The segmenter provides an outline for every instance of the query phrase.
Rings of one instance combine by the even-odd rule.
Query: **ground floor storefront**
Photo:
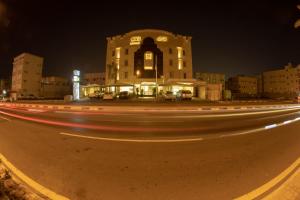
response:
[[[92,85],[82,86],[82,92],[81,97],[93,97],[95,94],[109,92],[117,95],[121,92],[126,91],[131,95],[137,96],[150,97],[167,93],[167,92],[171,92],[175,95],[182,90],[187,90],[191,92],[193,96],[203,100],[210,100],[214,101],[221,100],[222,96],[222,86],[217,84],[213,85],[211,84],[207,84],[202,81],[195,81],[179,81],[159,82],[157,83],[153,81],[144,81],[129,83],[122,83],[106,85]]]

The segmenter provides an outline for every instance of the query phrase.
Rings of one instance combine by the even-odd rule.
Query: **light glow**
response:
[[[142,39],[141,36],[134,36],[130,38],[130,45],[140,45]]]

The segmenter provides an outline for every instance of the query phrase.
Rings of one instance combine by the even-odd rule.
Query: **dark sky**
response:
[[[12,58],[22,52],[29,52],[45,57],[44,75],[70,75],[73,66],[87,72],[104,71],[106,46],[106,37],[125,33],[132,30],[146,28],[162,29],[176,33],[192,36],[193,56],[193,66],[195,70],[226,73],[226,75],[245,74],[255,74],[265,70],[279,68],[289,62],[296,64],[300,63],[300,31],[293,28],[294,21],[300,17],[300,11],[295,7],[299,1],[290,1],[286,0],[281,3],[273,1],[212,1],[200,1],[196,4],[188,1],[125,1],[97,1],[87,0],[83,1],[67,0],[0,0],[0,41],[0,77],[7,77],[12,72]]]

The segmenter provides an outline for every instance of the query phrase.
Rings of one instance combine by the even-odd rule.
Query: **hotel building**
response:
[[[110,91],[114,92],[118,92],[126,90],[132,93],[141,93],[146,96],[156,95],[156,82],[158,85],[158,91],[173,91],[174,93],[182,89],[190,90],[196,95],[195,87],[200,91],[204,90],[198,87],[205,87],[205,82],[193,79],[191,37],[189,36],[178,35],[167,31],[151,29],[140,30],[132,31],[123,35],[119,35],[107,38],[106,72],[105,82]]]

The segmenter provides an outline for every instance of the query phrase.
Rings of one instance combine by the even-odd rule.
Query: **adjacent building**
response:
[[[194,88],[198,85],[197,80],[193,79],[191,37],[171,33],[167,31],[151,29],[146,29],[142,30],[136,30],[125,34],[107,38],[106,74],[105,81],[110,91],[116,92],[124,90],[134,93],[143,92],[144,95],[154,95],[157,82],[159,85],[159,91],[164,90],[169,90],[175,92],[181,89],[188,89],[194,92]]]
[[[105,85],[105,72],[101,72],[103,73],[87,73],[83,74],[82,83],[84,85],[94,85],[92,84],[101,85]]]
[[[265,97],[272,98],[280,98],[291,99],[296,97],[300,95],[300,65],[296,66],[294,66],[290,63],[287,65],[282,69],[277,70],[267,71],[262,74],[263,84],[263,93]]]
[[[252,98],[257,97],[257,89],[258,91],[257,84],[257,77],[250,76],[238,75],[239,76],[232,77],[228,79],[228,83],[227,88],[232,91],[231,92],[233,98]]]
[[[54,76],[49,76],[51,77],[43,77],[41,83],[41,94],[40,96],[46,99],[63,99],[65,95],[69,95],[72,94],[72,85],[71,81],[66,78]]]
[[[26,53],[22,53],[22,54],[14,58],[13,64],[12,85],[11,90],[12,96],[14,99],[19,98],[38,97],[40,96],[41,88],[42,69],[43,67],[43,58],[32,54]]]
[[[197,80],[204,81],[208,84],[221,84],[222,86],[222,90],[225,90],[225,74],[220,73],[216,73],[200,72],[195,72],[194,76]]]

